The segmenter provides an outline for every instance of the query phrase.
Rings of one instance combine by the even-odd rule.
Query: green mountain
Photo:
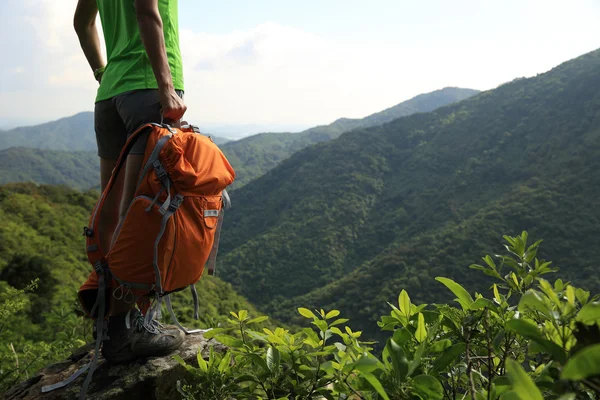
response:
[[[96,151],[97,147],[95,138],[93,112],[83,112],[72,116],[38,125],[24,127],[20,127],[4,131],[0,131],[0,149],[6,149],[12,147],[23,147],[69,151]],[[228,139],[213,136],[213,140],[220,145],[226,143]]]
[[[444,275],[468,285],[469,290],[484,290],[480,273],[474,274],[466,267],[485,254],[497,254],[498,236],[528,230],[531,237],[548,239],[542,246],[542,256],[552,260],[574,284],[598,291],[600,279],[595,272],[600,261],[597,244],[600,239],[600,173],[600,50],[565,63],[531,79],[521,79],[429,113],[416,114],[375,127],[353,130],[334,140],[299,151],[260,178],[234,192],[232,209],[227,215],[221,251],[221,274],[255,304],[284,320],[291,306],[338,308],[374,336],[374,317],[385,311],[385,301],[393,302],[403,287],[420,302],[451,301],[432,278]]]
[[[223,145],[222,149],[236,171],[236,180],[232,187],[237,188],[262,175],[295,152],[308,146],[335,138],[343,133],[354,129],[370,127],[380,125],[398,118],[421,112],[428,112],[445,105],[460,101],[479,93],[477,90],[447,87],[430,93],[422,94],[385,110],[360,119],[341,118],[328,125],[315,127],[296,134],[286,133],[266,133],[255,135]]]
[[[34,182],[40,184],[66,185],[75,188],[86,190],[99,184],[99,160],[95,152],[46,150],[31,148],[19,147],[0,150],[0,184],[16,182]]]

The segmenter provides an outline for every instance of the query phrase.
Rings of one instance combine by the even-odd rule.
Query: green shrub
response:
[[[600,393],[600,302],[588,292],[559,279],[552,284],[542,276],[557,270],[548,262],[536,258],[540,242],[527,246],[527,232],[515,237],[505,236],[507,254],[500,256],[483,258],[483,265],[470,265],[495,280],[487,297],[477,293],[473,296],[457,282],[441,277],[436,279],[456,296],[457,306],[444,304],[413,304],[407,292],[402,289],[397,304],[389,304],[392,310],[378,322],[380,329],[390,334],[385,344],[361,341],[361,332],[354,332],[336,310],[297,310],[313,325],[293,333],[282,328],[253,330],[252,326],[268,317],[250,319],[245,310],[232,314],[227,327],[214,329],[206,335],[230,347],[226,354],[211,353],[208,362],[198,356],[198,368],[178,359],[189,372],[186,380],[178,383],[179,391],[185,399],[399,399],[576,399],[592,398]]]

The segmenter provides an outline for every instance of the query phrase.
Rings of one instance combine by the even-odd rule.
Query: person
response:
[[[168,121],[175,123],[181,119],[187,109],[183,99],[183,69],[179,44],[177,0],[78,0],[74,16],[74,28],[85,56],[99,85],[94,110],[94,121],[100,166],[101,191],[107,186],[118,158],[128,138],[137,128],[146,123]],[[124,362],[143,356],[155,356],[164,355],[178,348],[183,341],[184,335],[177,327],[161,325],[154,321],[146,323],[137,309],[123,300],[114,299],[112,316],[108,320],[108,339],[104,343],[102,352],[107,361]],[[114,188],[107,196],[97,231],[102,249],[110,249],[116,228],[124,217],[136,190],[137,179],[142,166],[147,133],[133,143],[126,161],[124,173],[119,173]],[[99,12],[106,47],[107,63],[103,61],[96,21]]]

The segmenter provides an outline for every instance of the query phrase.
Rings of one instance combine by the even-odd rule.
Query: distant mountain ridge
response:
[[[343,133],[354,129],[370,127],[380,125],[402,117],[421,112],[428,112],[440,107],[466,99],[477,94],[479,90],[451,87],[447,87],[430,93],[422,94],[382,111],[360,119],[341,118],[328,125],[314,127],[299,133],[266,133],[255,135],[223,145],[222,150],[228,158],[236,171],[236,180],[232,187],[237,188],[262,175],[295,152],[311,145],[336,138]]]
[[[99,160],[96,154],[96,142],[93,127],[93,112],[83,112],[73,116],[34,126],[22,127],[0,132],[0,154],[4,159],[0,163],[1,178],[0,183],[30,181],[42,184],[64,184],[84,190],[97,185]],[[294,152],[312,144],[332,139],[349,130],[384,123],[399,117],[417,112],[424,112],[471,96],[478,92],[470,89],[445,88],[431,93],[423,94],[383,111],[361,119],[339,119],[329,125],[315,127],[299,133],[268,133],[256,135],[234,142],[208,134],[221,148],[236,170],[236,180],[232,188],[237,188],[268,171]]]
[[[96,151],[97,147],[94,129],[94,119],[93,112],[82,112],[71,116],[37,125],[15,128],[4,131],[0,131],[0,150],[12,147],[23,147],[67,151]],[[213,140],[219,145],[227,142],[229,140],[222,138],[213,136]]]

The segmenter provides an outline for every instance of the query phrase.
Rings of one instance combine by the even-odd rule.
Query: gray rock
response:
[[[119,365],[111,365],[100,356],[97,368],[88,392],[87,398],[91,400],[145,400],[158,399],[163,400],[182,399],[176,389],[176,382],[185,377],[185,371],[172,356],[178,354],[189,364],[197,366],[197,354],[200,349],[204,358],[208,358],[210,346],[216,351],[222,352],[226,351],[226,347],[213,339],[207,341],[200,333],[188,336],[178,351],[165,357],[141,359],[131,363]],[[28,400],[32,399],[51,400],[58,400],[77,399],[80,388],[85,378],[85,373],[68,386],[48,393],[41,393],[41,387],[63,381],[91,360],[93,356],[93,346],[89,345],[76,350],[69,359],[62,362],[51,365],[40,371],[36,375],[5,393],[3,398],[7,400]]]

